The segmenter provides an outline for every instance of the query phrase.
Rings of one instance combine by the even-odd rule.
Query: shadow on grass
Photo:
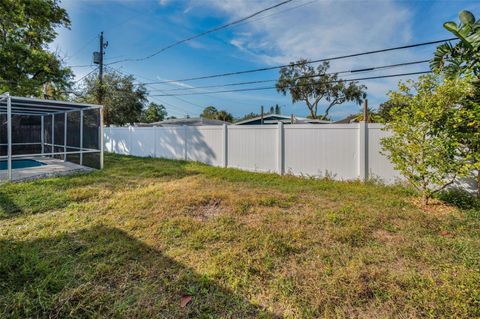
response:
[[[162,182],[179,179],[198,174],[197,172],[187,169],[188,162],[153,158],[142,158],[107,154],[105,158],[105,170],[67,176],[15,183],[4,184],[0,190],[0,220],[14,217],[23,214],[34,214],[67,207],[71,203],[93,200],[103,191],[121,191],[145,182]]]
[[[22,212],[22,209],[16,205],[16,204],[9,196],[5,194],[0,192],[0,219],[1,219],[6,216],[9,216],[13,214],[17,214]]]
[[[264,309],[251,303],[247,299],[219,286],[213,280],[201,275],[133,238],[121,230],[101,226],[61,236],[30,241],[0,241],[0,317],[5,318],[46,317],[53,318],[76,317],[173,318],[219,318],[279,318]],[[192,300],[185,308],[180,307],[180,300],[183,295],[192,296]]]

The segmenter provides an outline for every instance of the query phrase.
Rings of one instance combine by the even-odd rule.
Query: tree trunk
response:
[[[423,193],[422,196],[422,203],[424,206],[428,206],[429,202],[430,196],[425,193]]]

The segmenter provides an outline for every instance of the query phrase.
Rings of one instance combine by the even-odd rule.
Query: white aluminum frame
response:
[[[56,109],[55,111],[47,112],[43,108],[43,114],[41,108],[37,108],[33,105],[28,104],[29,101],[37,101],[39,100],[28,98],[16,98],[26,103],[15,103],[17,105],[25,106],[25,112],[19,111],[12,112],[12,97],[9,93],[0,94],[0,101],[6,100],[6,113],[4,110],[5,104],[0,111],[0,114],[7,114],[7,143],[0,144],[4,146],[7,145],[7,156],[0,156],[0,159],[7,159],[7,171],[8,181],[12,181],[12,159],[29,157],[48,156],[54,157],[57,155],[63,155],[63,160],[67,162],[67,155],[72,154],[80,154],[80,165],[83,165],[83,154],[96,153],[100,153],[100,169],[104,168],[103,143],[104,138],[103,123],[103,106],[99,105],[90,105],[82,104],[83,108],[73,109],[61,109],[61,106],[48,105],[45,109]],[[12,138],[12,115],[41,116],[41,131],[40,142],[24,143],[13,143]],[[99,109],[99,149],[83,148],[83,124],[84,110]],[[80,147],[68,146],[67,138],[68,112],[79,112],[80,116]],[[64,141],[63,145],[59,145],[55,144],[55,115],[64,114]],[[12,150],[12,146],[17,145],[38,145],[41,144],[41,152],[33,154],[23,154],[13,155]],[[51,134],[51,143],[46,143],[45,138],[45,117],[50,115],[52,119]],[[59,101],[58,103],[63,105],[72,107],[76,105],[75,103]],[[51,148],[50,152],[45,152],[45,145]],[[64,148],[59,152],[55,152],[55,147]],[[67,151],[67,148],[71,148],[76,151]]]

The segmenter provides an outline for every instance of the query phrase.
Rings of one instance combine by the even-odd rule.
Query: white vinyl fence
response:
[[[105,151],[114,153],[144,157],[157,157],[197,161],[216,166],[231,167],[253,171],[310,176],[329,177],[340,180],[375,178],[390,184],[401,177],[394,169],[392,164],[381,152],[380,139],[389,133],[382,130],[382,125],[362,123],[314,125],[285,125],[281,124],[274,125],[241,126],[229,125],[219,126],[143,127],[105,128],[104,133]]]

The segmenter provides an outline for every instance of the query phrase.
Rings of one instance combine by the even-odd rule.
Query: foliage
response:
[[[228,112],[224,110],[221,110],[217,113],[216,118],[218,120],[220,120],[226,122],[233,122],[233,115]]]
[[[462,144],[459,137],[457,125],[459,105],[473,94],[473,89],[467,79],[454,79],[442,80],[439,76],[431,75],[422,77],[416,82],[410,80],[405,83],[400,83],[398,92],[390,92],[390,99],[395,106],[390,110],[391,121],[386,123],[385,130],[392,132],[391,136],[383,139],[382,144],[387,155],[402,174],[415,188],[421,192],[424,204],[428,204],[428,200],[435,194],[454,182],[459,177],[467,175],[471,169],[471,162],[462,155]]]
[[[258,117],[261,115],[253,112],[251,112],[247,114],[242,117],[238,118],[236,121],[238,122],[250,119],[257,117]]]
[[[279,105],[277,104],[274,106],[270,106],[269,114],[273,114],[280,115],[281,113],[281,109]]]
[[[369,108],[368,109],[368,122],[371,123],[381,123],[383,122],[383,118],[375,111]],[[355,118],[353,119],[357,122],[364,121],[364,117],[363,110],[357,113]]]
[[[451,77],[460,76],[473,76],[472,80],[475,90],[475,95],[470,98],[470,102],[464,103],[458,123],[459,130],[462,134],[462,141],[469,156],[475,164],[477,171],[477,196],[480,196],[480,137],[479,133],[480,127],[480,112],[478,108],[480,103],[480,20],[476,20],[473,14],[468,11],[461,11],[459,15],[460,24],[450,21],[443,24],[445,28],[460,39],[454,46],[447,42],[437,47],[434,57],[431,62],[431,68],[435,70],[445,72],[447,76]]]
[[[200,115],[200,117],[207,119],[216,119],[218,112],[218,110],[213,106],[207,106],[202,112]]]
[[[213,106],[207,106],[202,112],[199,116],[203,118],[210,119],[219,120],[227,122],[233,122],[233,115],[228,112],[224,110],[218,110]]]
[[[47,44],[51,43],[57,35],[56,27],[70,27],[70,22],[67,12],[59,6],[59,1],[55,0],[1,0],[0,5],[0,91],[9,92],[13,95],[41,97],[44,89],[50,97],[59,98],[65,95],[65,91],[70,88],[72,73],[70,69],[63,67],[61,62],[57,55],[47,50]]]
[[[318,105],[320,101],[325,100],[327,104],[324,114],[321,118],[326,119],[332,107],[350,101],[361,103],[365,96],[366,87],[354,81],[347,82],[338,78],[338,74],[334,73],[331,74],[327,73],[329,66],[329,62],[325,62],[319,65],[316,69],[308,63],[308,60],[303,59],[294,63],[292,62],[289,66],[281,68],[280,72],[280,76],[276,84],[277,91],[285,95],[289,92],[293,103],[301,101],[305,102],[309,110],[311,118],[317,118]]]
[[[467,210],[475,210],[480,211],[480,199],[465,191],[457,188],[454,188],[447,190],[438,194],[438,198],[443,201],[450,204],[454,205],[462,209]]]
[[[123,75],[114,71],[108,71],[104,74],[103,81],[103,86],[104,96],[103,100],[104,110],[104,121],[106,125],[123,125],[140,121],[144,106],[147,101],[147,92],[144,86],[134,84],[135,78],[131,75]],[[80,91],[78,100],[81,102],[96,103],[99,90],[99,82],[96,75],[92,74],[85,79]]]
[[[397,108],[403,106],[401,105],[395,105],[393,101],[391,100],[387,100],[387,101],[381,104],[380,105],[377,112],[375,113],[377,114],[379,118],[379,122],[384,123],[388,122],[392,120],[392,116],[390,113],[392,109]]]
[[[437,48],[434,57],[430,62],[432,69],[444,71],[447,75],[452,76],[468,73],[472,73],[479,77],[480,75],[480,20],[476,20],[473,14],[468,11],[461,11],[459,15],[460,25],[452,21],[445,22],[443,27],[460,39],[455,45],[448,43],[441,44]]]
[[[151,103],[142,111],[142,113],[140,121],[144,123],[151,123],[156,122],[163,121],[167,115],[166,107],[161,104],[160,105],[153,102],[149,102]]]

